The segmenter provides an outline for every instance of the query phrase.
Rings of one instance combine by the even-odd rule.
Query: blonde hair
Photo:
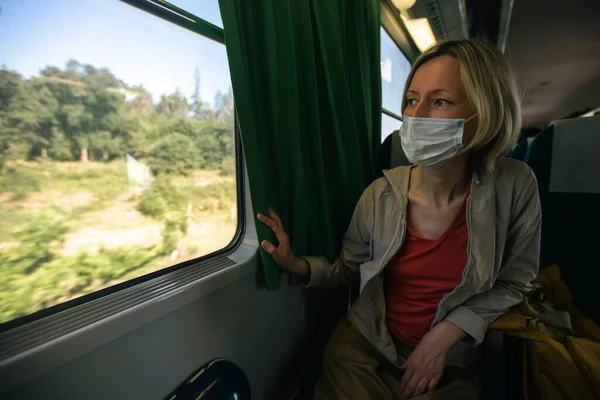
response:
[[[431,47],[421,54],[412,66],[405,85],[402,102],[402,111],[407,106],[407,92],[417,69],[429,60],[444,55],[452,56],[459,61],[462,80],[469,100],[477,113],[478,127],[472,139],[467,145],[467,149],[471,151],[477,168],[490,172],[494,169],[496,162],[502,157],[517,143],[521,125],[521,111],[520,98],[516,76],[507,58],[495,46],[479,40],[447,40],[439,43]]]

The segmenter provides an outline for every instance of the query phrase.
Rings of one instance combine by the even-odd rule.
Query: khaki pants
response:
[[[344,317],[335,329],[326,347],[323,360],[324,366],[324,371],[315,388],[314,400],[375,400],[398,399],[400,395],[400,388],[403,372],[382,356]],[[481,389],[481,385],[478,379],[470,372],[464,368],[452,367],[446,367],[443,377],[435,391],[411,398],[417,400],[465,400],[478,399]],[[401,361],[405,361],[406,353],[403,348],[400,352]]]

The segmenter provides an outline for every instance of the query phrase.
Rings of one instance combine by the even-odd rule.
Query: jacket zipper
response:
[[[436,314],[432,322],[432,327],[437,320],[440,314],[442,306],[447,298],[455,294],[458,290],[464,286],[465,282],[465,278],[470,267],[471,263],[471,251],[472,243],[471,236],[472,238],[471,221],[471,196],[470,194],[467,200],[467,208],[466,219],[468,231],[467,259],[466,265],[462,275],[461,283],[457,286],[449,293],[445,294],[440,301]]]
[[[381,262],[381,267],[378,272],[369,279],[365,284],[364,288],[366,288],[367,284],[382,273],[385,268],[391,259],[393,259],[400,249],[404,239],[405,231],[404,229],[401,233],[402,221],[400,221],[397,228],[394,238],[395,249],[390,253],[392,245],[388,250],[384,256],[384,261]],[[369,311],[371,315],[373,334],[375,334],[375,314],[373,310],[369,304],[365,301],[365,305]],[[386,257],[389,253],[392,254],[388,257]]]

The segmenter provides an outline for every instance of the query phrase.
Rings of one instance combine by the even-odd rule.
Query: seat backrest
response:
[[[596,248],[600,243],[600,152],[600,115],[599,117],[581,118],[556,122],[538,135],[530,145],[525,160],[531,166],[538,180],[542,210],[542,236],[540,260],[540,266],[545,267],[554,264],[559,264],[564,278],[573,294],[576,306],[585,314],[600,322],[600,295],[597,287],[600,282],[600,253]]]
[[[537,179],[538,187],[542,210],[542,225],[540,259],[540,265],[542,268],[553,264],[554,263],[560,264],[560,258],[562,242],[562,233],[560,219],[560,204],[561,194],[549,193],[549,187],[552,149],[554,134],[554,125],[550,125],[534,138],[525,156],[525,161],[532,169]]]
[[[517,160],[524,161],[525,157],[527,153],[529,142],[527,139],[523,139],[508,153],[507,158],[515,159]]]
[[[378,178],[384,175],[382,171],[405,165],[411,165],[406,156],[402,148],[400,137],[399,130],[396,130],[386,138],[382,144],[378,153],[376,177]]]
[[[535,127],[523,127],[521,131],[519,141],[517,145],[511,150],[507,156],[507,158],[516,159],[522,161],[525,159],[529,146],[534,137],[540,133],[542,129]]]

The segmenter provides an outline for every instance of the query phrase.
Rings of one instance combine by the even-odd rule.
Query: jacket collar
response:
[[[468,203],[467,218],[469,233],[469,254],[470,266],[465,272],[465,278],[477,287],[485,282],[485,276],[489,273],[488,269],[495,265],[496,231],[496,206],[495,183],[495,174],[486,172],[480,173],[474,172],[471,185],[471,193]],[[388,181],[400,204],[402,211],[407,209],[411,166],[402,166],[393,169],[384,171],[384,176]],[[405,212],[402,217],[406,218]]]
[[[403,205],[407,203],[410,178],[410,171],[415,166],[402,166],[389,170],[384,170],[383,173],[385,178],[387,179],[391,186],[400,203]],[[472,182],[471,193],[473,193],[473,189],[475,185],[481,186],[483,184],[494,186],[493,181],[494,177],[493,174],[479,172],[475,170],[472,176]]]
[[[404,209],[408,201],[408,194],[410,179],[410,172],[413,166],[402,166],[389,170],[384,170],[383,172],[384,176],[388,181],[401,206],[402,209]]]

